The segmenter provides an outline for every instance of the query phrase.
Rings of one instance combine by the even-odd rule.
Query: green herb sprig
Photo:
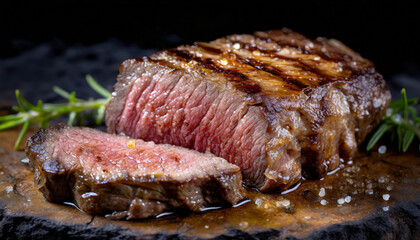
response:
[[[76,94],[74,91],[70,93],[56,86],[52,87],[55,93],[68,100],[68,103],[58,103],[54,104],[48,103],[43,103],[40,99],[36,105],[32,104],[22,96],[19,90],[16,90],[16,98],[19,105],[12,108],[18,113],[15,114],[0,116],[0,131],[23,125],[19,135],[14,146],[15,150],[17,150],[30,124],[34,123],[38,124],[40,128],[47,128],[52,120],[65,115],[69,115],[67,124],[72,126],[76,119],[84,119],[92,114],[87,113],[94,111],[96,115],[95,123],[99,125],[101,123],[105,113],[105,105],[111,97],[111,93],[103,87],[99,85],[91,75],[86,75],[86,80],[90,87],[103,97],[99,99],[91,99],[85,100],[76,98]]]
[[[383,136],[386,132],[391,132],[391,141],[393,142],[397,139],[398,149],[399,152],[406,152],[416,136],[420,141],[420,119],[417,115],[416,109],[412,105],[418,104],[419,98],[413,98],[407,99],[406,90],[403,88],[401,91],[402,98],[391,103],[388,108],[385,116],[381,120],[380,124],[378,126],[376,132],[372,136],[367,145],[367,151],[370,151]],[[420,150],[420,144],[419,147]]]

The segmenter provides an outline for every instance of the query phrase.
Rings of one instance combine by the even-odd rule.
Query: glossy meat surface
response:
[[[112,214],[130,219],[154,216],[166,211],[183,208],[193,211],[200,211],[206,207],[223,204],[235,204],[244,198],[244,190],[241,184],[241,177],[239,168],[223,159],[210,154],[204,154],[174,146],[156,144],[139,140],[134,140],[127,137],[112,135],[88,128],[79,128],[62,126],[41,130],[29,139],[27,143],[26,152],[36,172],[34,180],[46,199],[53,202],[74,201],[80,209],[91,214]]]
[[[377,73],[372,62],[363,58],[337,40],[321,38],[313,40],[287,29],[250,34],[232,35],[207,43],[197,42],[193,45],[164,50],[146,58],[126,60],[120,67],[120,71],[111,100],[107,105],[106,116],[108,131],[159,143],[168,143],[204,152],[208,151],[237,165],[241,168],[245,184],[263,191],[287,189],[302,178],[318,178],[337,168],[341,161],[349,160],[357,152],[357,148],[383,115],[390,100],[390,94],[381,75]]]

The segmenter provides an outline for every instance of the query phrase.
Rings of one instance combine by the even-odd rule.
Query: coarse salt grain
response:
[[[383,194],[382,197],[385,201],[388,201],[390,197],[390,195],[388,194]]]
[[[351,201],[351,196],[346,196],[344,200],[345,200],[346,203],[350,203]]]
[[[319,192],[319,196],[322,197],[326,196],[325,195],[325,188],[321,188]]]
[[[279,207],[286,207],[290,206],[291,203],[290,200],[286,199],[280,201],[276,201],[276,206]]]
[[[6,193],[9,193],[13,191],[13,186],[6,186],[5,191],[6,189]]]
[[[387,150],[387,147],[385,145],[381,145],[378,149],[378,153],[381,154],[385,154]]]
[[[260,198],[259,198],[255,200],[255,204],[258,206],[262,206],[263,202],[264,201]]]

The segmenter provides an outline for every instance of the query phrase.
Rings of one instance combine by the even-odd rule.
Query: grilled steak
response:
[[[384,114],[390,100],[390,94],[381,75],[377,73],[372,62],[363,58],[337,40],[321,38],[313,40],[287,29],[227,36],[208,43],[198,42],[190,46],[183,46],[159,52],[149,57],[126,60],[121,66],[112,97],[106,108],[106,121],[109,133],[120,133],[145,140],[176,145],[204,152],[208,151],[237,165],[241,168],[245,184],[264,191],[287,189],[302,178],[318,178],[339,167],[340,159],[350,160],[357,151],[357,147]]]
[[[244,191],[241,181],[240,168],[230,163],[209,153],[205,154],[191,150],[169,145],[160,145],[140,140],[133,140],[123,136],[112,135],[92,129],[61,126],[39,131],[27,141],[26,153],[35,171],[35,182],[46,199],[52,202],[74,201],[80,209],[92,215],[101,214],[112,214],[116,217],[121,218],[125,217],[129,219],[150,217],[172,209],[186,208],[196,212],[201,211],[206,207],[222,204],[235,204],[244,198]]]

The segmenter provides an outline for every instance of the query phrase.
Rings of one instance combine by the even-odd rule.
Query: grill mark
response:
[[[236,88],[240,90],[249,94],[261,93],[261,86],[256,82],[251,80],[245,75],[236,70],[230,69],[224,69],[218,66],[214,63],[212,59],[197,57],[186,51],[178,49],[171,49],[167,52],[176,57],[181,58],[182,61],[186,61],[193,60],[197,62],[201,67],[220,73],[228,77],[230,81],[234,82]]]
[[[224,52],[218,48],[214,47],[213,45],[205,42],[195,42],[195,45],[203,49],[208,52],[216,54],[221,54]]]
[[[197,62],[201,67],[226,75],[230,76],[230,80],[237,81],[245,81],[249,79],[243,74],[237,71],[230,69],[224,69],[214,64],[213,60],[211,59],[206,58],[206,59],[199,57],[193,55],[187,51],[178,49],[169,49],[168,52],[169,53],[176,57],[181,58],[182,61],[188,61],[193,60]]]
[[[254,37],[258,40],[264,41],[268,43],[276,43],[278,46],[283,47],[287,47],[291,48],[296,49],[306,54],[317,55],[326,60],[335,62],[344,61],[344,54],[329,50],[328,52],[324,52],[320,49],[319,48],[318,50],[319,46],[312,48],[309,50],[303,46],[297,44],[302,41],[295,41],[294,42],[286,40],[282,41],[278,41],[268,37],[256,36],[255,34]],[[316,46],[318,44],[322,44],[321,48],[323,47],[327,47],[324,42],[317,39],[317,40],[304,39],[303,41],[308,41],[312,43]]]
[[[239,43],[244,46],[244,49],[251,51],[255,51],[255,50],[259,51],[264,54],[264,56],[272,58],[276,58],[291,62],[293,62],[295,67],[300,68],[303,70],[310,72],[316,75],[319,80],[322,84],[330,81],[334,81],[338,79],[336,78],[328,75],[319,70],[315,67],[300,60],[301,59],[292,58],[280,55],[279,55],[273,50],[269,50],[258,45],[253,46],[253,45],[240,41],[234,41],[228,40],[234,43]],[[277,72],[281,72],[278,68],[277,70],[276,68]],[[285,75],[283,74],[283,76],[287,76]]]
[[[295,90],[300,91],[303,89],[308,87],[308,85],[304,84],[298,80],[290,77],[282,72],[282,71],[278,69],[267,64],[262,63],[256,60],[253,60],[249,58],[244,59],[239,57],[238,56],[237,61],[243,64],[246,64],[256,69],[270,73],[270,74],[280,78],[289,85],[291,85],[290,87],[294,89]]]
[[[267,72],[279,78],[288,84],[283,86],[294,91],[300,91],[309,86],[300,82],[296,79],[285,74],[280,70],[267,64],[262,63],[256,60],[254,61],[249,58],[241,58],[238,54],[231,52],[228,53],[239,63],[248,65],[258,70]],[[259,83],[252,81],[245,83],[238,83],[238,87],[246,89],[246,92],[251,93],[255,93],[260,91]],[[224,52],[223,51],[211,45],[206,43],[204,44],[200,42],[200,44],[196,44],[205,51],[209,51],[212,53],[216,52],[220,54]]]
[[[309,39],[302,35],[303,39],[298,40],[293,42],[288,40],[288,39],[277,41],[271,38],[259,36],[255,33],[254,36],[257,40],[263,41],[267,43],[275,43],[281,47],[289,47],[300,51],[305,54],[316,55],[320,57],[325,60],[334,62],[339,63],[337,62],[343,63],[342,68],[350,71],[351,75],[359,71],[363,71],[373,67],[373,64],[369,61],[366,62],[366,59],[359,59],[349,55],[344,52],[337,51],[334,46],[329,45],[328,39],[322,38],[320,37],[313,40]],[[305,47],[307,44],[302,44],[304,40],[308,43],[311,43],[315,46],[309,49]],[[353,61],[357,62],[361,66],[356,67],[349,64]],[[322,47],[326,49],[326,51],[322,51]],[[337,80],[337,78],[331,79],[331,81]],[[328,80],[328,74],[327,77]]]

